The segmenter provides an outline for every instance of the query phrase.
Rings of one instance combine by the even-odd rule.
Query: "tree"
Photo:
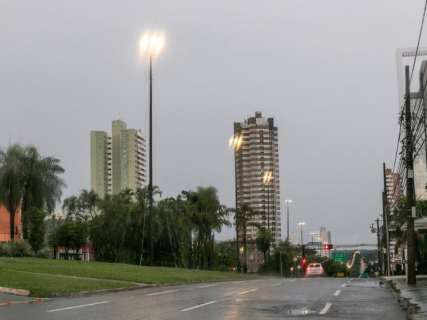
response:
[[[56,229],[55,236],[51,238],[51,243],[58,246],[64,247],[67,254],[70,249],[77,251],[85,244],[87,243],[88,234],[88,230],[86,222],[79,220],[66,219],[61,225]]]
[[[15,144],[10,146],[5,152],[1,151],[0,154],[0,201],[4,204],[8,211],[10,216],[10,238],[13,242],[15,238],[15,217],[18,210],[20,208],[24,193],[25,181],[25,176],[23,168],[24,166],[25,150],[19,145]]]
[[[24,149],[24,155],[22,161],[22,169],[24,176],[24,188],[22,198],[22,214],[23,236],[26,239],[30,238],[28,232],[31,227],[29,224],[31,220],[30,213],[34,211],[30,209],[35,208],[51,213],[55,209],[56,203],[60,200],[62,193],[62,188],[66,185],[61,177],[65,170],[60,165],[60,160],[53,157],[42,157],[34,146],[29,146]]]
[[[214,231],[220,232],[222,226],[230,224],[227,218],[228,214],[228,210],[221,204],[218,198],[217,191],[214,187],[200,187],[195,191],[190,191],[185,193],[188,209],[191,213],[191,220],[194,227],[194,231],[196,238],[194,242],[194,255],[196,266],[199,268],[204,268],[211,269],[213,264],[214,238]]]
[[[244,204],[235,211],[235,216],[234,216],[236,232],[236,249],[237,265],[239,270],[240,262],[240,253],[239,238],[242,237],[244,263],[243,266],[243,270],[246,274],[247,270],[247,226],[255,226],[259,228],[259,224],[253,222],[254,217],[258,214],[255,210],[253,210],[248,204]]]
[[[34,252],[36,253],[43,247],[45,235],[45,224],[44,220],[46,215],[44,211],[36,208],[33,208],[29,210],[28,214],[30,218],[30,225],[31,227],[29,235],[29,242]]]
[[[235,245],[234,241],[223,241],[215,244],[215,251],[214,268],[221,271],[229,271],[233,266],[235,262],[234,255],[234,250]]]
[[[271,231],[263,228],[259,230],[257,235],[256,242],[257,249],[263,253],[264,259],[264,266],[267,267],[268,265],[268,257],[267,253],[269,250],[273,239]]]

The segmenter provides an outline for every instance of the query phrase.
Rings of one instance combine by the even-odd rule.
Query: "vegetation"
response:
[[[405,245],[407,236],[406,230],[402,227],[406,224],[408,212],[406,207],[406,198],[402,197],[399,201],[394,209],[393,214],[389,216],[389,229],[394,231],[391,232],[391,237],[396,239],[396,244],[395,249],[396,251],[400,249]],[[419,273],[427,273],[427,234],[420,231],[415,231],[416,243],[416,253],[417,269]],[[417,217],[423,217],[427,216],[427,200],[416,200],[416,211]],[[385,239],[382,239],[382,243],[385,243]]]
[[[259,228],[259,225],[253,222],[254,217],[258,214],[255,210],[253,210],[249,205],[245,204],[235,210],[234,221],[235,219],[236,241],[236,263],[238,271],[241,271],[240,260],[240,250],[239,239],[242,238],[243,256],[243,272],[247,273],[247,230],[248,226],[254,226]]]
[[[228,211],[219,201],[216,189],[212,187],[200,187],[195,191],[187,191],[183,192],[175,198],[171,197],[158,200],[160,192],[156,187],[156,197],[152,211],[148,215],[148,194],[147,189],[139,189],[135,193],[130,190],[125,190],[116,195],[108,195],[103,199],[98,198],[94,192],[82,191],[80,195],[65,199],[63,208],[67,218],[63,221],[57,221],[51,224],[52,229],[49,243],[55,247],[60,246],[71,249],[77,249],[88,240],[92,243],[97,260],[111,262],[121,262],[137,264],[204,269],[214,269],[216,261],[214,231],[220,231],[223,226],[228,224]]]
[[[345,276],[346,276],[350,273],[349,272],[345,264],[341,263],[342,262],[337,262],[331,259],[326,259],[328,260],[323,261],[322,265],[326,275],[331,277],[335,276],[339,273],[341,273]]]
[[[42,228],[38,227],[31,229],[31,222],[37,223],[37,219],[31,215],[41,213],[35,209],[51,212],[54,210],[56,202],[60,199],[64,183],[60,176],[65,170],[59,165],[59,160],[52,157],[42,157],[34,147],[25,147],[16,144],[11,146],[5,151],[0,151],[0,201],[8,209],[10,216],[10,236],[13,241],[17,232],[15,224],[15,216],[20,208],[22,213],[23,233],[24,239],[29,239],[31,230],[35,232],[43,232]],[[39,239],[41,235],[32,236],[32,243],[38,243],[33,241],[37,238]]]
[[[271,231],[266,229],[260,229],[258,232],[256,240],[256,246],[259,251],[263,253],[265,265],[268,266],[268,253],[270,249],[272,242],[273,239]]]
[[[196,282],[223,281],[248,279],[248,277],[241,274],[227,272],[196,270],[162,267],[139,266],[119,263],[91,262],[86,262],[62,260],[52,260],[33,258],[4,258],[0,259],[0,285],[29,290],[33,296],[50,296],[71,294],[83,291],[91,291],[105,289],[133,287],[138,284],[174,284]]]

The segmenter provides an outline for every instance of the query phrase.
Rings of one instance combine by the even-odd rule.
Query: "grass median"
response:
[[[88,292],[108,289],[136,287],[140,284],[181,284],[195,282],[203,282],[237,280],[253,278],[253,276],[227,272],[196,270],[176,268],[157,267],[139,266],[119,263],[87,262],[29,258],[9,258],[1,257],[0,262],[0,286],[29,290],[33,296],[46,297],[75,294],[81,292]]]

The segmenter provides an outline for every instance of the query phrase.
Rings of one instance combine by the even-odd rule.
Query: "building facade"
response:
[[[258,230],[261,228],[270,230],[273,237],[273,246],[277,245],[281,238],[280,190],[279,160],[278,145],[278,129],[274,124],[273,118],[266,118],[262,116],[261,112],[256,112],[254,116],[250,117],[242,122],[234,123],[234,138],[240,141],[238,148],[234,148],[235,154],[236,207],[238,208],[248,204],[256,213],[251,223],[258,226],[248,226],[246,234],[248,243],[254,244],[256,239]],[[249,254],[249,260],[256,260],[256,254]]]
[[[401,179],[402,179],[398,173],[394,172],[390,168],[386,168],[385,171],[385,184],[386,196],[387,204],[391,211],[394,209],[403,193],[403,187]]]
[[[143,187],[146,183],[146,155],[145,140],[141,132],[135,129],[128,129],[126,123],[120,120],[116,120],[112,122],[112,130],[111,137],[106,131],[91,131],[91,189],[97,193],[102,199],[107,194],[117,194],[121,191],[127,189],[136,190]]]

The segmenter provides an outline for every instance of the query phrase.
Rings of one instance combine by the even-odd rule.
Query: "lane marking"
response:
[[[238,290],[236,290],[229,292],[225,293],[225,295],[223,296],[227,297],[231,296],[239,292]]]
[[[206,285],[202,285],[197,287],[201,289],[203,288],[205,288],[214,287],[218,285],[219,284],[210,284]]]
[[[49,313],[61,311],[64,311],[69,310],[81,308],[93,306],[110,303],[112,301],[109,301],[105,300],[107,301],[102,301],[88,304],[78,305],[66,307],[56,309],[52,309],[46,311]]]
[[[328,302],[324,307],[319,313],[319,315],[324,315],[328,312],[332,305],[332,303]]]
[[[193,310],[204,307],[205,306],[213,304],[217,302],[218,301],[212,300],[214,301],[211,301],[201,304],[190,307],[180,310],[181,312],[185,312]]]
[[[248,289],[250,290],[243,291],[238,294],[239,295],[243,295],[251,293],[257,291],[257,289]]]
[[[344,288],[348,286],[346,285],[348,284],[344,283],[340,286]]]
[[[149,296],[156,296],[165,294],[174,293],[180,291],[177,289],[173,290],[169,290],[157,292],[151,293],[146,295]]]
[[[336,290],[336,293],[335,291],[334,296],[339,296],[341,292],[341,290]]]
[[[278,282],[280,283],[273,284],[272,287],[277,287],[282,285],[282,282]]]
[[[291,282],[295,282],[297,280],[295,279],[290,279],[287,281]]]

